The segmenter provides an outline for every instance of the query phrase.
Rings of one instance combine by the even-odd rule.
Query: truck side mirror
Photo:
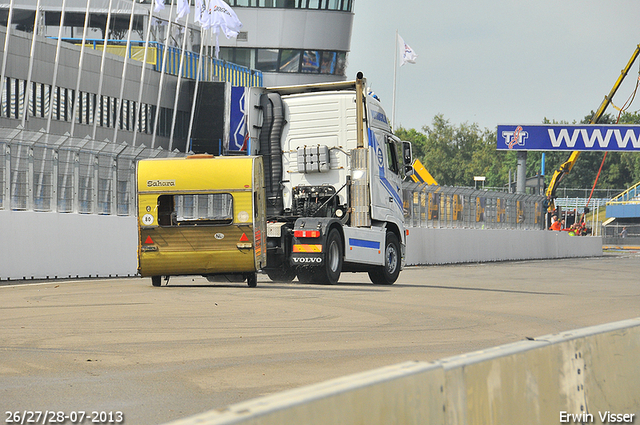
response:
[[[402,141],[403,161],[405,173],[406,177],[412,175],[414,171],[412,165],[413,161],[412,154],[412,146],[410,142],[406,141]]]

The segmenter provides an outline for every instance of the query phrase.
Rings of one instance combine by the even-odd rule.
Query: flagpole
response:
[[[147,66],[147,59],[150,35],[153,16],[153,10],[150,6],[145,39],[145,44],[141,69],[140,83],[137,101],[138,109],[135,115],[135,126],[132,145],[136,147],[136,141],[141,118],[142,106],[142,93],[145,81],[145,73]],[[147,127],[149,118],[147,111],[145,111],[145,127]],[[156,52],[158,48],[156,43]]]
[[[14,0],[10,0],[6,30],[4,44],[3,57],[2,64],[0,72],[0,98],[7,90],[7,85],[5,79],[7,60],[9,54],[8,50],[11,33],[12,19]],[[8,110],[7,110],[7,116],[11,115]],[[7,104],[7,109],[10,107]]]
[[[194,92],[190,114],[189,126],[188,131],[187,139],[185,147],[185,153],[188,153],[190,150],[190,141],[193,128],[193,123],[197,98],[200,79],[201,73],[203,72],[202,68],[204,64],[203,51],[204,40],[205,34],[205,30],[201,28],[201,32],[200,47],[196,78]]]
[[[80,54],[79,58],[78,67],[76,86],[75,92],[78,93],[81,81],[83,65],[83,61],[85,50],[86,39],[88,26],[89,22],[89,15],[91,0],[87,0],[87,4],[85,14],[85,18],[83,30],[82,43],[80,50]],[[72,109],[72,116],[70,130],[70,135],[74,136],[75,120],[72,118],[75,117],[75,109],[76,103],[74,102]],[[100,119],[103,120],[104,112],[102,108],[102,101],[99,95],[95,98],[101,102],[100,107]],[[65,107],[65,115],[69,112]],[[66,96],[65,101],[66,103]],[[94,120],[95,123],[95,117]]]
[[[178,109],[178,102],[181,89],[181,80],[183,69],[185,54],[187,35],[189,30],[188,25],[188,14],[185,23],[184,32],[182,44],[182,49],[180,59],[177,81],[176,88],[172,121],[171,126],[169,145],[169,150],[172,150],[173,146],[175,128]],[[176,22],[177,25],[177,19]]]
[[[166,72],[165,68],[166,68],[167,57],[169,54],[169,46],[168,44],[170,39],[172,22],[171,18],[173,13],[174,2],[172,1],[171,3],[169,15],[167,23],[167,35],[165,39],[164,49],[162,61],[159,85],[158,90],[157,100],[157,104],[155,114],[152,138],[151,148],[155,148],[155,142],[157,134],[158,124],[160,114],[162,93],[163,90],[164,78]]]
[[[102,53],[98,87],[98,91],[96,99],[101,99],[102,93],[102,88],[104,80],[104,75],[107,49],[109,38],[110,24],[112,13],[113,0],[109,0],[107,18],[105,26],[103,45],[103,49]],[[75,97],[72,120],[75,123],[76,112],[81,102],[80,93],[79,89],[75,92]],[[97,120],[94,119],[92,134],[91,138],[95,141],[97,130]],[[114,119],[114,126],[119,125],[119,118],[117,115]]]
[[[396,92],[396,82],[397,72],[398,64],[397,66],[398,58],[398,30],[396,30],[395,37],[395,44],[394,69],[393,86],[392,105],[392,119],[391,124],[393,130],[395,126],[395,114]]]
[[[31,81],[33,69],[34,55],[36,44],[36,38],[39,26],[39,17],[41,0],[37,0],[32,39],[30,51],[30,56],[28,72],[22,112],[22,122],[23,129],[26,125],[26,122],[29,111],[29,103],[31,99],[32,90],[32,86]]]
[[[59,66],[59,61],[61,45],[61,41],[64,24],[65,10],[66,0],[63,0],[62,5],[56,50],[54,65],[54,69],[51,88],[49,94],[48,104],[47,119],[46,133],[48,134],[50,131],[52,117],[54,94],[56,91],[57,81],[57,77]]]
[[[122,111],[124,88],[126,77],[127,67],[129,60],[129,54],[131,46],[131,35],[133,28],[133,24],[136,0],[132,0],[132,8],[131,12],[127,38],[122,72],[121,82],[118,101],[116,105],[116,116],[119,117],[122,115]],[[117,144],[117,138],[118,132],[120,125],[115,125],[114,131],[113,142]],[[130,116],[130,106],[127,110],[127,115]],[[123,116],[121,120],[121,126],[123,121],[128,121],[128,119],[125,120]]]

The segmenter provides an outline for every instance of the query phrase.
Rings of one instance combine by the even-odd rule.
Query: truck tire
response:
[[[401,261],[400,254],[401,256],[400,245],[395,234],[387,231],[385,241],[385,249],[384,253],[385,259],[385,265],[368,272],[370,279],[374,284],[389,285],[394,284],[400,274]]]
[[[160,287],[161,285],[162,280],[162,276],[152,276],[151,278],[152,286],[156,287]]]
[[[342,239],[338,230],[334,228],[329,233],[326,244],[326,251],[323,265],[321,266],[318,275],[319,283],[328,284],[336,284],[338,281],[342,270],[343,262],[343,246]]]
[[[316,267],[302,267],[298,268],[297,272],[298,280],[302,283],[334,284],[338,282],[342,270],[343,262],[343,246],[342,239],[338,230],[332,229],[327,236],[325,256],[323,265]]]
[[[257,286],[257,273],[253,272],[255,273],[248,273],[246,276],[247,283],[249,287],[253,287],[252,288]]]
[[[284,268],[272,269],[266,270],[267,275],[272,281],[283,282],[291,282],[296,276],[296,272],[295,268],[286,268],[282,267]]]

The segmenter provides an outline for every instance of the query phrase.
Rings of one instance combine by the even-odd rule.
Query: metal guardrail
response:
[[[135,165],[137,160],[145,158],[182,156],[178,151],[170,152],[160,148],[152,149],[143,146],[130,146],[125,143],[117,144],[111,142],[92,140],[88,137],[76,138],[66,135],[55,135],[19,129],[0,128],[0,210],[33,211],[111,215],[135,215],[135,196],[136,186]]]
[[[542,205],[544,197],[540,195],[519,194],[479,190],[473,188],[440,186],[408,182],[403,183],[404,195],[405,225],[415,227],[455,228],[512,229],[530,229],[540,230],[545,228],[545,213]]]

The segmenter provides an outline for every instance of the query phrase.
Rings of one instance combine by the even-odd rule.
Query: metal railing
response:
[[[410,182],[403,183],[404,194],[405,225],[415,227],[450,228],[511,229],[522,229],[541,230],[545,228],[545,213],[542,205],[544,197],[540,195],[519,194],[481,190],[477,190],[473,188],[430,185]]]
[[[620,204],[633,203],[640,203],[640,199],[638,199],[640,192],[640,182],[639,182],[624,191],[611,199],[607,204],[608,205]]]
[[[610,200],[606,198],[590,198],[592,199],[576,197],[574,198],[555,198],[554,204],[559,207],[563,210],[575,210],[579,213],[582,213],[588,201],[588,208],[593,211],[594,210],[604,206]]]
[[[609,188],[597,188],[593,189],[593,194],[591,188],[577,188],[559,187],[556,191],[556,197],[561,198],[590,198],[590,194],[592,198],[611,199],[627,189]],[[485,187],[484,189],[492,191],[504,191],[509,192],[509,189],[507,185],[500,187]]]
[[[263,75],[261,71],[235,64],[203,54],[203,65],[199,66],[200,54],[185,49],[182,73],[182,77],[195,80],[199,68],[201,81],[225,81],[230,83],[234,86],[254,87],[263,85]],[[131,41],[128,50],[126,44],[121,40],[107,40],[107,52],[139,61],[143,61],[154,66],[154,71],[161,72],[163,61],[163,55],[167,54],[165,72],[170,75],[178,75],[180,68],[182,49],[175,47],[167,47],[163,44],[158,42],[149,42],[145,58],[145,43],[141,41]],[[89,39],[85,41],[85,46],[90,49],[102,51],[104,47],[104,39]],[[64,38],[61,40],[77,44],[82,43],[82,39],[74,38]]]
[[[592,199],[576,197],[576,198],[555,198],[555,204],[560,210],[560,218],[565,220],[568,224],[567,216],[572,215],[573,219],[571,220],[579,219],[584,212],[584,209],[588,202],[588,207],[591,214],[587,214],[585,217],[586,226],[591,230],[591,236],[600,236],[600,229],[602,222],[598,219],[600,216],[600,209],[605,207],[608,200],[607,198],[590,198]]]
[[[117,144],[107,141],[98,141],[88,138],[75,138],[68,135],[55,135],[19,129],[0,128],[0,210],[33,211],[111,215],[135,215],[136,175],[136,161],[145,158],[183,156],[181,152],[147,148],[143,145],[134,147],[125,143]]]

